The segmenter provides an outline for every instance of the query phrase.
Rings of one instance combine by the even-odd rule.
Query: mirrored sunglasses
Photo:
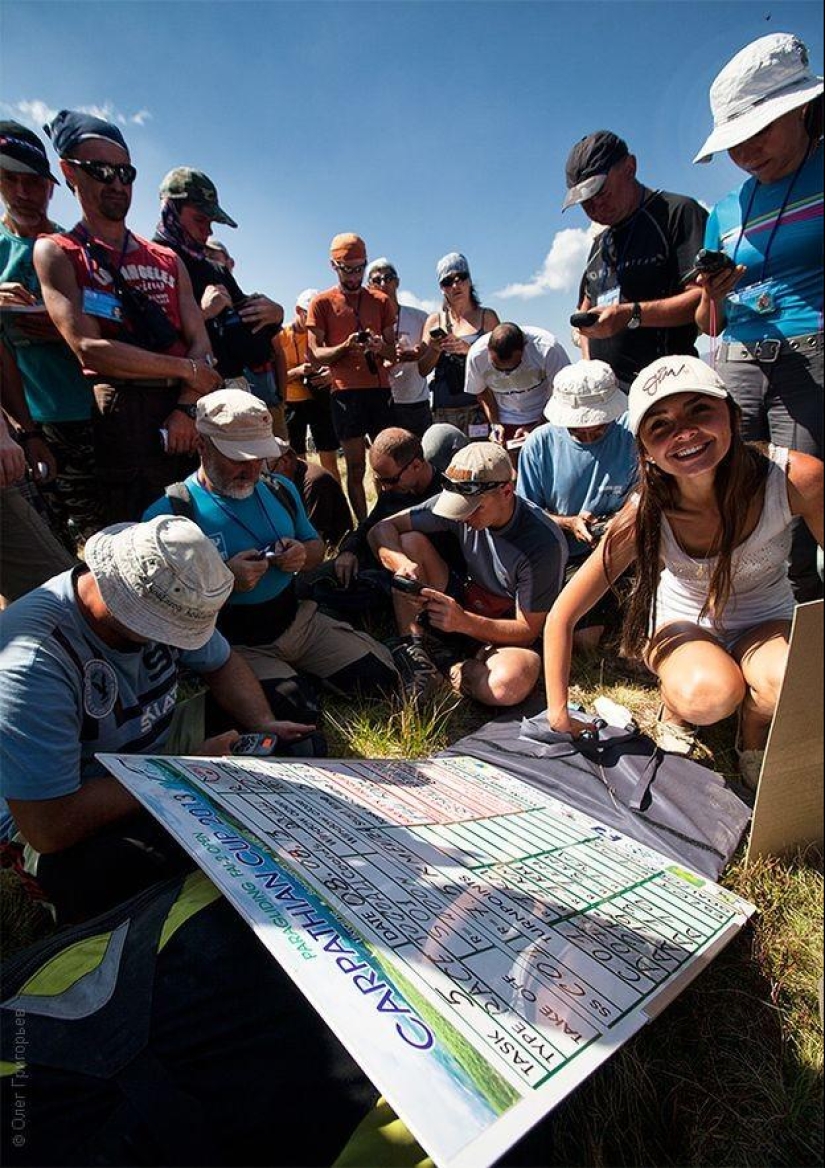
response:
[[[372,275],[370,278],[370,284],[383,285],[397,281],[398,277],[393,274],[388,274],[386,275]]]
[[[335,266],[338,271],[344,274],[357,274],[363,272],[366,267],[366,263],[362,263],[354,265],[347,265],[336,262]]]
[[[503,485],[502,483],[497,481],[489,482],[481,482],[470,480],[464,480],[458,481],[450,479],[445,473],[442,477],[442,484],[445,489],[451,492],[470,497],[482,494],[495,489]]]
[[[137,175],[137,169],[132,164],[116,164],[93,160],[77,160],[66,157],[65,161],[77,167],[96,181],[106,185],[111,185],[116,177],[122,185],[130,185],[134,182]]]

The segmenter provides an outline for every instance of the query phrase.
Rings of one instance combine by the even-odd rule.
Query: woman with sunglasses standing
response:
[[[545,626],[544,658],[549,722],[554,730],[578,735],[589,727],[568,711],[568,680],[574,626],[634,561],[638,580],[625,608],[622,647],[627,657],[642,658],[660,681],[660,718],[672,741],[663,748],[689,753],[697,726],[709,726],[739,711],[738,760],[743,781],[755,788],[785,668],[794,600],[786,570],[793,516],[802,518],[821,547],[823,538],[823,464],[809,455],[771,446],[768,451],[743,442],[739,429],[740,412],[720,377],[700,358],[673,355],[658,359],[641,371],[629,389],[628,424],[637,441],[640,465],[639,488],[609,527],[606,537],[562,592]]]
[[[719,150],[726,150],[731,161],[750,177],[714,207],[707,223],[705,248],[724,252],[732,263],[718,273],[698,275],[702,293],[695,321],[711,337],[722,333],[715,366],[743,412],[743,438],[767,441],[822,457],[823,329],[823,149],[822,144],[823,82],[809,71],[807,47],[794,35],[779,33],[760,38],[739,52],[718,75],[709,92],[715,127],[694,161],[707,163]],[[797,524],[791,556],[791,577],[797,601],[822,597],[813,541],[803,524]]]
[[[489,426],[476,395],[464,393],[466,359],[472,343],[501,323],[494,310],[482,306],[472,282],[467,259],[460,253],[452,252],[441,258],[437,265],[436,274],[443,296],[443,309],[428,316],[423,333],[428,349],[418,366],[423,376],[435,371],[431,382],[434,422],[453,424],[471,439],[487,439]]]

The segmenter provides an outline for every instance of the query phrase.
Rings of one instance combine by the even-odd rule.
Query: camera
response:
[[[715,275],[727,269],[732,269],[736,266],[734,260],[723,251],[719,251],[703,248],[698,251],[694,261],[694,266],[683,278],[683,283],[688,283],[694,280],[698,274]]]
[[[356,339],[359,344],[365,344],[369,342],[370,338],[370,334],[369,330],[359,330],[356,334]]]
[[[280,537],[270,543],[258,549],[258,558],[270,561],[274,560],[287,551],[283,541]]]
[[[235,755],[258,756],[271,756],[276,752],[278,745],[278,738],[275,734],[253,733],[247,733],[240,736],[230,747],[230,754]]]
[[[593,538],[597,541],[602,538],[613,516],[611,515],[595,516],[588,524],[588,528]]]

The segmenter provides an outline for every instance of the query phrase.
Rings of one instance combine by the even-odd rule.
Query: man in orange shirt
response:
[[[338,285],[319,294],[310,303],[307,322],[311,360],[315,366],[328,366],[332,374],[331,403],[333,424],[346,461],[348,496],[358,521],[366,517],[366,499],[363,482],[366,465],[366,436],[373,438],[392,423],[391,396],[385,361],[395,362],[395,310],[388,296],[374,288],[362,286],[367,258],[365,242],[354,233],[335,235],[330,247],[331,265],[338,275]]]

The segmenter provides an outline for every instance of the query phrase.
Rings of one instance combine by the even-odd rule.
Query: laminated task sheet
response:
[[[753,907],[706,879],[491,765],[466,756],[418,762],[182,758],[100,755],[106,766],[175,836],[248,922],[441,1168],[482,1168],[491,1163],[676,995],[743,926]]]

